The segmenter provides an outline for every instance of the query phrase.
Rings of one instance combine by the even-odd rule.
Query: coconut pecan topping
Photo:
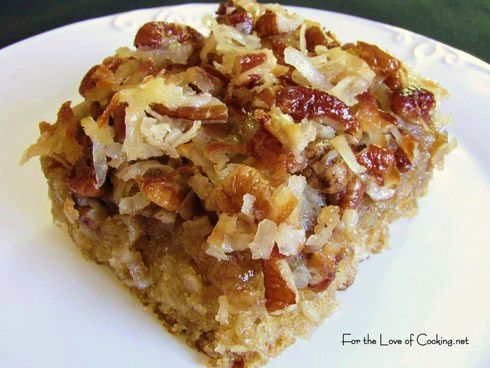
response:
[[[132,244],[115,247],[141,252],[136,266],[173,268],[183,279],[175,280],[175,288],[186,290],[186,300],[194,304],[187,310],[192,321],[216,314],[215,322],[230,326],[244,307],[262,314],[260,323],[271,321],[263,313],[293,313],[297,302],[299,312],[309,319],[318,318],[306,310],[314,291],[322,301],[335,288],[344,288],[357,261],[373,250],[375,240],[365,236],[376,225],[387,222],[384,210],[411,208],[411,185],[425,185],[427,168],[432,168],[450,148],[446,133],[437,120],[435,96],[445,96],[441,87],[414,74],[396,58],[374,45],[362,42],[341,45],[334,34],[315,23],[275,5],[246,0],[222,0],[215,17],[206,17],[206,37],[190,26],[157,20],[146,23],[136,33],[133,47],[123,47],[88,70],[78,89],[85,100],[72,109],[68,101],[61,107],[56,124],[40,123],[40,140],[26,151],[23,160],[40,155],[54,194],[61,187],[63,197],[69,194],[63,209],[72,224],[94,234],[127,222]],[[222,360],[223,364],[248,365],[258,352],[236,352]],[[141,272],[124,264],[117,274],[137,275]],[[105,250],[111,266],[120,257]],[[158,263],[151,260],[153,251],[158,252]],[[143,279],[136,284],[149,287]]]

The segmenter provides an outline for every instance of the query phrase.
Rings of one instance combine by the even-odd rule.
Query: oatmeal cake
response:
[[[262,365],[300,337],[307,337],[336,307],[335,293],[353,283],[358,262],[387,246],[388,226],[395,219],[416,213],[416,199],[424,194],[435,166],[440,165],[450,146],[442,119],[435,109],[446,93],[437,83],[422,78],[380,47],[364,42],[342,44],[332,32],[281,7],[243,0],[223,2],[205,21],[210,30],[207,36],[186,25],[157,21],[144,24],[135,35],[134,48],[121,48],[86,73],[78,89],[84,101],[76,105],[65,101],[54,124],[40,122],[40,140],[26,151],[24,160],[38,155],[48,181],[54,221],[65,227],[86,257],[109,267],[142,303],[154,311],[171,333],[184,334],[189,344],[209,356],[210,367],[253,367]]]

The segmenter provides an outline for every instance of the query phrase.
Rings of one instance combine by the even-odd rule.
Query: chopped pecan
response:
[[[255,26],[255,30],[260,38],[261,37],[275,35],[280,34],[280,32],[277,23],[277,17],[275,13],[270,10],[266,10],[266,12],[257,19]]]
[[[208,63],[204,63],[203,61],[200,66],[209,74],[221,80],[222,82],[227,83],[230,81],[230,77],[225,75],[220,72],[212,65]]]
[[[105,194],[105,190],[103,187],[97,188],[96,183],[95,173],[91,159],[89,158],[82,157],[75,162],[67,179],[67,188],[73,193],[82,197],[93,198],[101,197]]]
[[[228,110],[226,105],[222,104],[213,105],[209,106],[195,107],[179,107],[175,109],[170,109],[160,104],[154,104],[153,107],[154,110],[161,115],[165,115],[174,118],[178,118],[192,120],[215,121],[225,121],[228,117]]]
[[[348,106],[336,97],[322,91],[301,86],[290,86],[280,88],[276,94],[276,103],[283,113],[291,115],[295,120],[299,121],[305,118],[328,118],[340,124],[342,130],[349,132],[355,132],[359,127],[359,122],[352,114]]]
[[[262,76],[259,74],[251,74],[247,76],[247,79],[235,85],[236,88],[244,87],[250,89],[259,86],[263,83]]]
[[[188,68],[185,72],[185,80],[194,87],[200,92],[207,92],[214,96],[220,95],[224,88],[224,84],[222,80],[206,70],[202,67],[198,66]]]
[[[395,91],[392,96],[391,108],[394,113],[399,115],[404,118],[409,119],[419,119],[428,120],[430,113],[435,107],[436,103],[433,93],[425,89],[417,87],[408,87],[401,90]]]
[[[243,73],[258,66],[259,65],[265,62],[267,58],[266,54],[262,52],[263,53],[255,53],[245,54],[237,57],[236,62],[236,68],[238,74]]]
[[[144,24],[138,31],[134,40],[134,46],[137,48],[150,48],[155,49],[168,46],[171,42],[188,43],[192,44],[193,48],[196,50],[200,49],[204,43],[204,37],[197,31],[193,28],[189,26],[172,23],[168,23],[161,21],[155,21]]]
[[[400,77],[400,71],[397,72],[387,76],[384,80],[384,84],[392,91],[395,91],[403,88],[403,83],[401,78]]]
[[[79,93],[84,97],[86,96],[86,92],[96,87],[96,82],[93,77],[95,73],[99,67],[99,65],[96,65],[89,69],[89,70],[85,75],[82,80],[79,87]]]
[[[224,191],[231,200],[234,201],[238,208],[241,208],[243,195],[250,194],[256,197],[254,204],[257,219],[260,220],[264,218],[271,212],[270,201],[273,189],[270,183],[262,173],[258,170],[249,166],[241,165],[226,177],[222,185]]]
[[[353,50],[355,54],[365,61],[376,74],[383,76],[388,76],[394,74],[399,68],[401,64],[400,61],[374,45],[359,41],[351,50]]]
[[[285,42],[280,40],[274,39],[270,39],[270,45],[274,55],[278,61],[279,63],[284,64],[284,51],[288,46]]]
[[[142,177],[137,179],[137,181],[140,191],[144,193],[150,201],[163,208],[169,211],[177,211],[182,205],[186,196],[186,194],[182,187],[173,178],[183,170],[176,170],[170,175],[155,177]],[[182,167],[179,169],[183,169],[187,167]]]
[[[405,152],[400,148],[399,148],[395,151],[394,155],[396,163],[396,166],[399,172],[403,173],[407,172],[412,168],[412,164],[408,158]]]
[[[355,116],[359,122],[361,129],[369,134],[377,135],[381,132],[385,132],[392,126],[399,126],[398,119],[387,112],[380,109],[374,96],[370,92],[366,92],[357,96],[359,102]]]
[[[102,99],[108,96],[112,93],[111,88],[112,85],[115,81],[114,74],[122,62],[120,58],[112,57],[104,60],[102,64],[93,66],[85,75],[82,80],[79,87],[79,94],[86,98],[97,99]]]
[[[257,100],[258,99],[261,106],[263,105],[269,109],[274,105],[275,101],[275,93],[274,89],[270,88],[266,88],[260,92],[257,96]]]
[[[278,312],[289,306],[297,303],[298,294],[292,278],[292,272],[286,259],[284,259],[273,252],[268,260],[262,260],[262,268],[264,276],[265,295],[266,303],[266,310],[270,313]]]
[[[321,292],[327,289],[328,287],[335,278],[339,263],[347,255],[347,251],[344,247],[332,252],[317,252],[313,253],[308,261],[308,267],[313,275],[314,276],[312,282],[308,285],[311,290],[315,292]]]
[[[323,31],[319,26],[312,26],[307,28],[305,32],[306,45],[308,51],[313,52],[315,51],[315,47],[321,45],[330,48],[339,46],[335,39],[329,40]]]
[[[364,193],[364,184],[360,178],[356,176],[351,179],[342,193],[340,200],[340,204],[341,208],[346,209],[346,208],[357,209],[361,205]]]
[[[253,25],[253,20],[251,16],[247,13],[245,9],[239,6],[235,6],[234,1],[228,1],[225,3],[221,3],[218,10],[216,19],[219,24],[225,24],[234,27],[238,30],[243,33],[248,34],[252,33]]]
[[[272,168],[276,167],[280,159],[280,157],[283,153],[283,145],[277,138],[264,128],[259,128],[256,132],[252,137],[248,143],[248,147],[251,152],[252,156],[258,161]]]
[[[377,177],[380,178],[392,167],[395,162],[394,154],[392,150],[378,146],[374,144],[371,144],[357,155],[357,161],[362,165],[367,168],[368,173]]]
[[[126,113],[127,103],[119,103],[112,113],[112,115],[113,125],[117,140],[120,142],[124,141],[126,134],[126,130],[125,117]]]
[[[333,164],[325,169],[324,177],[323,178],[327,185],[327,186],[324,190],[325,192],[330,194],[338,192],[342,190],[347,186],[349,179],[350,173],[345,161],[339,160]]]

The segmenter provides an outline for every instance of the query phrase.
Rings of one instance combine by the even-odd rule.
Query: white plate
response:
[[[367,20],[324,11],[296,8],[298,12],[317,20],[335,31],[343,41],[364,40],[381,45],[426,75],[440,81],[452,93],[443,110],[454,115],[455,124],[450,130],[458,137],[459,147],[448,156],[445,170],[436,174],[427,197],[420,200],[420,213],[416,218],[399,222],[392,227],[392,249],[361,264],[355,284],[339,295],[342,308],[307,340],[301,340],[271,363],[270,367],[334,367],[461,367],[490,366],[490,330],[489,209],[490,125],[488,114],[490,75],[487,64],[465,53],[413,33]],[[79,101],[77,85],[86,70],[122,45],[131,45],[135,30],[144,22],[153,19],[185,22],[196,25],[201,16],[215,10],[213,5],[186,5],[143,10],[81,22],[30,38],[0,51],[0,240],[0,367],[194,367],[203,362],[203,357],[187,348],[180,340],[167,333],[152,314],[145,312],[136,299],[123,289],[107,270],[83,259],[65,232],[52,225],[46,187],[36,159],[22,167],[17,166],[21,153],[37,136],[37,121],[53,121],[58,108],[64,100]],[[411,332],[452,338],[469,338],[469,346],[341,346],[342,333],[351,333],[353,337],[384,334],[385,338],[407,338]]]

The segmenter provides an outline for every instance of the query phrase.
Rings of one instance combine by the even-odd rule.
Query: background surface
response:
[[[404,0],[307,0],[303,1],[271,0],[285,4],[319,8],[363,17],[404,28],[433,38],[470,53],[488,62],[490,58],[490,0]],[[210,3],[209,1],[156,0],[136,1],[104,0],[69,0],[65,1],[53,0],[0,0],[0,47],[4,47],[17,41],[54,28],[77,21],[135,9],[193,2]]]

